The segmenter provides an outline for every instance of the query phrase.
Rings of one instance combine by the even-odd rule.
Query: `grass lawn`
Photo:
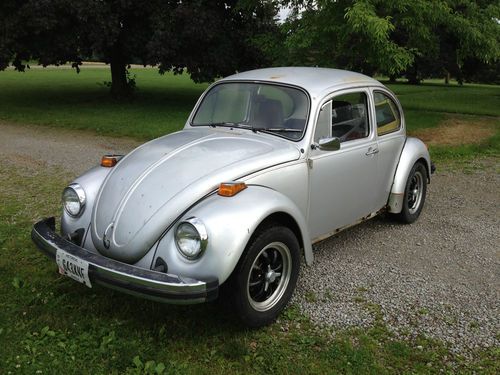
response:
[[[102,83],[111,79],[109,69],[99,68],[81,69],[80,75],[71,69],[34,69],[25,73],[21,73],[11,70],[0,72],[0,119],[13,122],[58,126],[69,128],[94,130],[100,133],[130,136],[142,139],[149,139],[181,129],[197,99],[208,85],[204,84],[194,84],[187,75],[174,76],[169,74],[162,76],[152,69],[138,69],[132,72],[137,75],[138,89],[136,98],[129,102],[116,102],[109,96],[109,88]]]
[[[314,373],[376,374],[409,373],[499,373],[498,349],[477,352],[473,359],[466,359],[449,351],[442,343],[420,337],[410,341],[398,340],[388,331],[380,317],[372,329],[330,332],[313,327],[292,305],[283,313],[278,323],[260,330],[249,330],[241,327],[224,306],[213,304],[184,307],[163,305],[136,299],[103,288],[89,289],[57,274],[54,265],[35,250],[29,236],[33,222],[43,216],[51,216],[60,211],[59,193],[67,178],[63,173],[17,168],[7,162],[1,162],[0,170],[0,374],[21,373],[108,374],[169,373],[206,374],[267,372],[289,374]],[[34,69],[26,73],[10,71],[0,72],[0,121],[92,130],[101,133],[148,139],[180,129],[206,84],[193,84],[187,76],[159,75],[152,69],[136,69],[138,93],[132,102],[120,103],[112,100],[102,82],[110,79],[108,69],[84,68],[79,75],[69,69]],[[499,155],[500,88],[496,86],[445,86],[433,84],[417,86],[389,85],[398,95],[404,105],[409,133],[438,126],[443,120],[458,118],[474,126],[477,119],[486,118],[497,126],[495,135],[477,144],[452,147],[437,146],[430,149],[434,157],[443,160],[457,157],[464,159],[480,155]],[[377,314],[377,306],[360,306]]]

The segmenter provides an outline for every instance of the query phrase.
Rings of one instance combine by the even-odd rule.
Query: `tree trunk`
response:
[[[420,84],[420,80],[418,76],[418,70],[415,64],[414,66],[410,67],[406,75],[409,84],[415,84],[413,85]]]
[[[460,66],[457,66],[457,80],[459,85],[462,86],[464,82],[462,70]]]
[[[111,92],[112,96],[118,99],[127,98],[131,96],[132,92],[131,86],[129,85],[127,77],[127,64],[120,49],[119,45],[115,45],[113,48],[110,61],[111,73]]]

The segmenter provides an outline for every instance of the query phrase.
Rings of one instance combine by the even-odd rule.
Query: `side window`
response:
[[[375,109],[376,113],[377,129],[377,133],[379,136],[394,132],[400,129],[401,125],[401,119],[399,111],[397,106],[392,99],[388,96],[380,92],[374,92]]]
[[[363,92],[358,93],[350,93],[334,97],[332,101],[332,137],[338,137],[342,143],[343,142],[368,137],[369,133],[368,108],[368,104],[367,95]]]

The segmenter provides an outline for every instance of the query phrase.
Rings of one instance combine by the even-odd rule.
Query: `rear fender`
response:
[[[402,209],[405,189],[407,180],[412,168],[416,162],[420,161],[424,163],[427,171],[427,176],[430,182],[431,163],[429,153],[425,144],[421,140],[412,137],[408,137],[403,148],[395,175],[388,202],[388,211],[392,213],[400,213]]]

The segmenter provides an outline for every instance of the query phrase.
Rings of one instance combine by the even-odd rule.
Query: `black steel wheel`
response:
[[[257,233],[250,241],[229,281],[232,301],[240,319],[247,325],[251,327],[259,327],[272,323],[289,301],[295,288],[300,268],[300,247],[296,237],[289,228],[281,226],[271,226]]]
[[[412,223],[417,220],[423,208],[426,197],[427,185],[427,172],[425,166],[418,161],[411,170],[407,180],[403,201],[403,205],[401,213],[395,215],[398,220],[405,223]]]

